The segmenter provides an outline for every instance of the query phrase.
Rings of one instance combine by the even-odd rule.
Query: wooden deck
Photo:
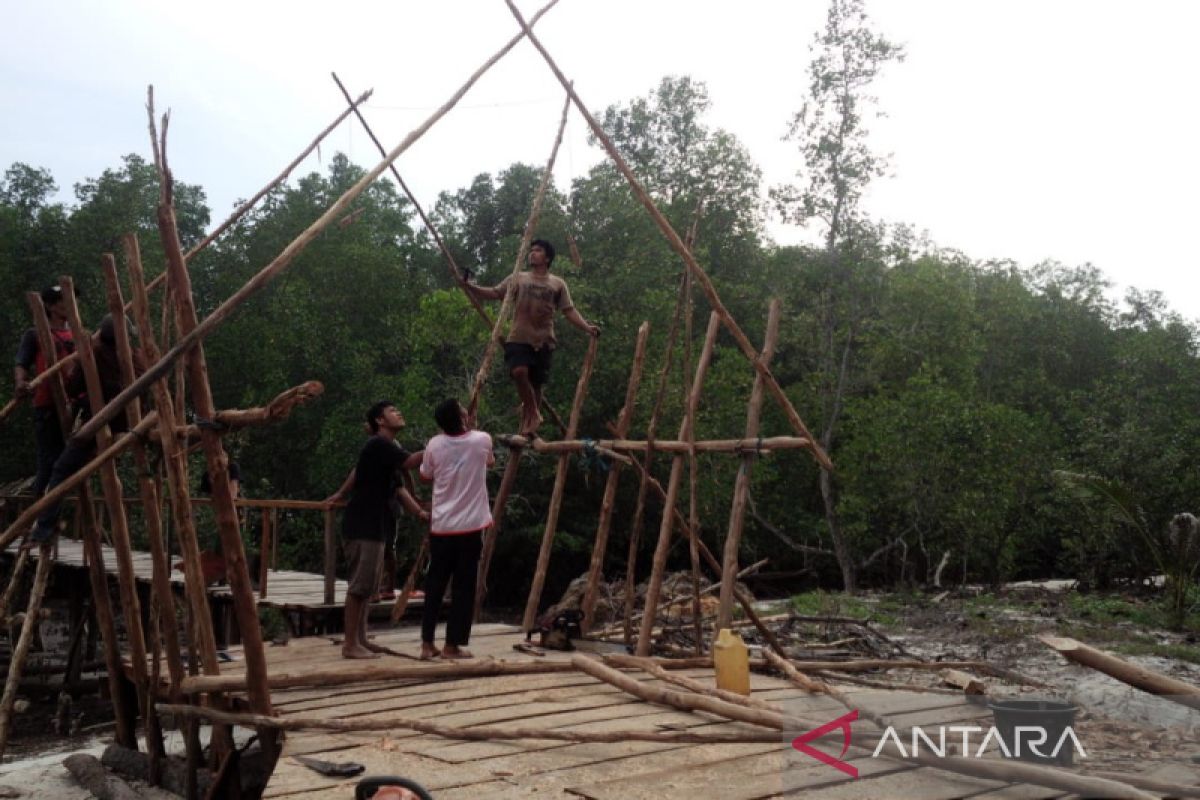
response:
[[[782,736],[778,744],[568,743],[542,740],[463,742],[398,729],[388,734],[290,733],[264,797],[321,800],[352,797],[355,779],[327,779],[291,758],[297,755],[366,765],[365,776],[401,775],[421,782],[440,800],[583,797],[598,800],[693,798],[703,795],[732,800],[802,795],[815,798],[1046,798],[1062,796],[1060,792],[968,778],[886,759],[853,748],[846,758],[861,771],[857,780],[791,749]],[[272,697],[277,714],[332,717],[407,716],[458,726],[489,725],[571,729],[589,731],[656,730],[737,731],[745,726],[647,704],[579,672],[424,682],[398,681],[275,691]],[[904,725],[952,724],[988,717],[987,710],[955,696],[871,690],[846,690]],[[807,695],[779,679],[756,675],[751,679],[755,696],[781,705],[790,713],[827,722],[846,712],[829,697]],[[327,638],[314,637],[267,649],[269,668],[327,669],[341,663],[338,647]],[[470,647],[476,656],[519,661],[535,660],[511,649],[523,636],[511,625],[477,625]],[[376,641],[403,652],[416,653],[420,634],[414,627],[376,633]],[[684,672],[697,680],[713,681],[711,669]],[[223,674],[244,670],[242,661],[222,666]],[[830,752],[837,755],[836,735],[828,740]],[[629,673],[650,684],[657,683],[644,674]],[[566,658],[569,654],[551,653],[545,658]]]
[[[314,625],[321,627],[328,616],[337,624],[337,612],[341,610],[348,583],[344,580],[336,579],[334,596],[338,600],[331,604],[324,603],[325,580],[323,575],[289,570],[268,570],[266,597],[255,591],[254,598],[259,607],[276,609],[284,613],[296,632],[311,631]],[[57,545],[56,564],[63,568],[86,569],[83,542],[60,536]],[[228,628],[232,623],[232,615],[227,613],[232,604],[231,588],[224,583],[207,587],[207,593],[214,606],[214,614],[225,619],[216,620],[219,628]],[[152,580],[153,566],[151,554],[141,551],[132,551],[133,570],[142,591],[148,591]],[[115,549],[102,544],[105,571],[115,580],[118,574]],[[181,593],[184,583],[183,571],[172,569],[171,582]],[[373,604],[372,613],[386,614],[392,608],[392,600]],[[409,608],[419,608],[424,600],[419,597],[411,599]],[[13,543],[7,550],[7,555],[14,555],[20,543]],[[30,552],[34,559],[39,558],[39,550],[35,548]],[[180,556],[172,556],[172,565],[178,562]]]

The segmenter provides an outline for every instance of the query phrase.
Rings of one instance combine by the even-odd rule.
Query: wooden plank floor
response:
[[[259,606],[291,611],[322,611],[342,608],[348,583],[341,579],[335,580],[334,604],[324,604],[324,575],[288,570],[268,570],[267,597],[262,597],[256,590],[253,597]],[[57,564],[82,570],[86,568],[83,543],[77,540],[60,537],[57,546]],[[151,554],[141,551],[133,551],[132,556],[134,571],[138,582],[149,585],[152,581],[153,567]],[[115,550],[107,545],[101,545],[106,572],[115,579],[118,573]],[[208,596],[220,601],[232,602],[231,588],[222,584],[207,587]],[[171,569],[171,583],[182,590],[184,582],[182,570]],[[377,609],[391,608],[391,601],[372,604]],[[20,543],[12,543],[7,550],[9,555],[14,555]],[[418,597],[411,600],[410,607],[417,608],[424,602]],[[35,548],[30,552],[34,559],[38,558],[39,551]],[[172,565],[178,562],[180,556],[172,556]]]
[[[846,757],[861,770],[857,780],[791,749],[782,736],[778,744],[691,745],[642,742],[576,743],[539,740],[465,742],[399,730],[349,734],[318,732],[290,734],[264,797],[294,800],[328,800],[351,797],[356,779],[325,778],[292,758],[303,754],[329,761],[363,763],[366,776],[399,775],[422,782],[439,800],[477,798],[584,798],[620,800],[686,798],[709,795],[735,800],[803,795],[815,798],[945,798],[970,797],[1051,798],[1062,793],[967,778],[871,756],[870,752],[854,749]],[[426,682],[396,681],[274,691],[272,698],[277,714],[348,718],[387,715],[435,720],[446,725],[557,728],[588,731],[647,730],[739,731],[749,726],[647,704],[585,674],[570,672]],[[897,725],[952,723],[987,717],[987,710],[948,695],[847,689],[848,694],[893,717]],[[846,709],[828,697],[808,695],[777,678],[753,675],[754,696],[782,705],[787,712],[823,722],[839,717]],[[294,671],[327,669],[343,662],[336,644],[327,637],[310,637],[267,649],[268,667]],[[474,630],[470,648],[476,656],[516,661],[536,660],[511,649],[523,636],[514,626],[479,624]],[[377,642],[402,652],[417,653],[419,630],[409,627],[374,633]],[[710,668],[683,673],[705,682],[714,680]],[[237,674],[245,665],[239,661],[221,667],[223,673]],[[658,682],[639,672],[630,674],[652,686]],[[569,653],[549,653],[548,659],[569,658]],[[827,741],[835,756],[837,744]]]

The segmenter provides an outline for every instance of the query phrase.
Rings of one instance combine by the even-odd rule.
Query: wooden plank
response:
[[[340,751],[333,760],[340,763],[350,761],[362,764],[366,767],[365,775],[384,775],[399,774],[417,781],[433,791],[448,783],[458,785],[469,782],[485,782],[495,778],[487,768],[471,764],[458,765],[451,769],[444,763],[420,756],[408,754],[401,756],[389,749],[386,741],[381,739],[374,743]],[[337,790],[333,797],[348,798],[353,796],[353,788],[361,778],[337,779],[324,776],[295,762],[285,750],[267,787],[262,796],[266,798],[283,797],[300,793],[306,798],[313,796],[311,792],[318,789]]]

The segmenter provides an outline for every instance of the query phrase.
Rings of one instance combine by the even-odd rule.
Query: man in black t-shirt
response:
[[[367,618],[370,598],[378,589],[386,540],[394,534],[395,521],[390,500],[398,495],[406,510],[428,522],[429,515],[397,480],[398,471],[417,469],[422,461],[422,451],[410,454],[395,441],[396,434],[405,424],[403,416],[390,401],[383,400],[371,406],[365,417],[373,434],[360,451],[354,472],[352,493],[343,517],[344,546],[349,564],[349,582],[345,602],[345,634],[342,657],[355,659],[376,658],[383,650],[367,640]]]

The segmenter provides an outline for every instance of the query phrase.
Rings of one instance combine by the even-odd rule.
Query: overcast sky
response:
[[[876,89],[888,118],[871,125],[876,149],[893,153],[893,177],[879,181],[866,201],[873,216],[926,229],[935,242],[978,258],[1011,258],[1026,266],[1051,257],[1072,265],[1092,262],[1118,284],[1163,291],[1174,308],[1200,318],[1200,262],[1192,234],[1200,182],[1199,48],[1200,2],[1075,0],[877,0],[867,5],[878,29],[907,48],[907,62],[891,67]],[[327,3],[211,0],[202,4],[115,0],[50,0],[44,3],[8,3],[4,11],[5,43],[0,50],[0,169],[17,160],[50,169],[69,202],[72,184],[116,165],[124,153],[149,154],[144,106],[146,84],[154,83],[160,109],[171,108],[170,159],[178,178],[205,187],[215,223],[279,172],[344,106],[328,72],[337,71],[353,93],[375,88],[365,114],[389,149],[446,100],[468,75],[516,31],[503,0],[443,0]],[[708,123],[735,133],[764,171],[764,187],[792,179],[799,156],[781,137],[802,100],[811,38],[825,18],[825,0],[563,0],[537,27],[543,41],[593,111],[648,93],[665,74],[690,75],[707,83],[713,102]],[[518,160],[541,165],[547,157],[564,95],[539,55],[524,42],[482,79],[457,107],[396,163],[422,204]],[[585,122],[573,114],[555,175],[561,189],[603,156],[585,143]],[[336,149],[369,167],[379,160],[365,135],[348,121],[299,172],[320,169]],[[772,221],[769,233],[781,243],[801,241],[812,234]],[[537,0],[520,0],[528,16]]]

